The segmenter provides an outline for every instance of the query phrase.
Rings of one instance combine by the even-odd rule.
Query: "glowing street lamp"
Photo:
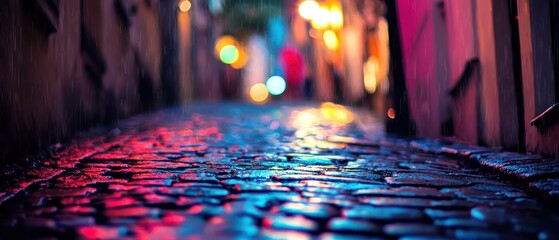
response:
[[[329,20],[332,27],[335,28],[339,29],[340,28],[343,26],[343,16],[342,12],[340,8],[336,6],[335,6],[331,8],[330,13],[330,17],[329,15],[330,20]]]
[[[179,3],[179,10],[184,13],[188,12],[190,9],[192,5],[190,1],[188,0],[181,0]]]
[[[315,1],[317,0],[305,0],[300,3],[298,10],[299,14],[302,18],[310,21],[313,28],[320,30],[326,29],[330,26],[335,29],[340,29],[343,25],[343,14],[340,5],[336,3],[322,5]]]
[[[327,9],[323,7],[320,7],[316,12],[313,17],[311,21],[312,26],[317,29],[323,29],[327,28],[330,22],[330,11]]]
[[[311,20],[313,18],[320,6],[319,5],[315,0],[304,0],[299,6],[298,10],[301,17],[307,20]]]

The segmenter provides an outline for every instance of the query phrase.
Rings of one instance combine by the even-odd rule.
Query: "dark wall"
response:
[[[150,108],[161,106],[160,71],[162,52],[158,1],[104,0],[5,0],[0,12],[0,162],[12,162],[25,154],[32,154],[54,143],[63,141],[78,131],[144,110],[146,103]]]

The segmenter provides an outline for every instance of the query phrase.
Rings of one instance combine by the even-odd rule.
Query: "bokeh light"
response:
[[[270,94],[275,95],[281,95],[286,89],[286,82],[282,77],[278,76],[273,76],[269,78],[266,83],[266,86]]]
[[[378,83],[377,78],[377,72],[379,68],[379,64],[375,57],[370,57],[365,63],[363,67],[364,75],[364,86],[366,91],[371,94],[376,92]]]
[[[324,32],[323,36],[324,42],[327,48],[330,50],[334,51],[338,49],[339,47],[339,42],[338,38],[336,34],[333,30],[328,30]]]
[[[333,27],[339,29],[343,26],[343,15],[341,10],[338,6],[334,6],[331,8],[330,15],[330,22],[332,26]]]
[[[215,48],[214,48],[216,56],[223,62],[230,65],[233,69],[241,69],[245,67],[248,61],[248,55],[245,49],[233,36],[227,35],[223,35],[216,40],[215,44]]]
[[[328,27],[330,20],[330,11],[327,9],[323,7],[321,7],[317,9],[316,12],[313,17],[311,23],[314,28],[319,29],[324,29]]]
[[[215,47],[215,53],[219,58],[219,55],[222,49],[227,46],[231,45],[236,46],[238,45],[238,43],[235,39],[235,38],[229,35],[223,35],[216,40]]]
[[[223,47],[220,52],[219,54],[220,58],[221,61],[227,64],[231,64],[238,60],[239,56],[239,51],[236,46],[232,45],[228,45],[224,47]]]
[[[336,125],[345,125],[350,123],[353,122],[354,118],[353,113],[345,107],[341,105],[335,104],[330,102],[326,102],[321,105],[320,111],[323,117],[331,122]]]
[[[387,116],[391,119],[395,119],[396,117],[396,112],[394,108],[389,108],[387,112]]]
[[[241,69],[245,67],[248,61],[248,56],[245,49],[241,47],[241,48],[238,49],[239,53],[238,59],[232,63],[231,62],[231,67],[235,69]]]
[[[262,103],[264,102],[268,99],[269,95],[268,90],[265,84],[261,83],[256,83],[258,84],[255,84],[250,88],[249,93],[252,100],[257,103]]]
[[[179,9],[180,11],[185,13],[189,11],[191,7],[192,6],[190,1],[188,0],[181,0],[179,3]]]
[[[295,115],[292,123],[294,128],[307,128],[320,125],[322,119],[321,117],[320,110],[312,108],[310,109],[306,109],[302,111],[298,112],[293,112]],[[307,131],[299,131],[295,133],[297,137],[301,138],[307,135]]]
[[[314,16],[319,8],[319,4],[316,1],[312,0],[304,0],[299,6],[298,10],[301,17],[307,20],[311,20]]]

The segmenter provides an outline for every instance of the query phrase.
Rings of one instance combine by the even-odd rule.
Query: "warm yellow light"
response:
[[[376,92],[377,86],[376,76],[375,76],[371,74],[366,74],[364,77],[364,86],[366,91],[371,94]]]
[[[339,47],[339,42],[338,38],[336,34],[333,30],[326,30],[323,35],[323,39],[325,44],[328,49],[334,51],[338,49]]]
[[[330,102],[327,102],[322,104],[320,110],[323,117],[327,119],[334,119],[336,114],[335,111],[335,104],[334,104]]]
[[[241,69],[246,65],[248,60],[248,56],[245,50],[239,42],[233,37],[229,35],[223,35],[216,40],[215,45],[214,52],[217,57],[225,63],[230,65],[235,69]]]
[[[319,4],[316,1],[312,0],[305,0],[300,4],[298,9],[299,11],[300,16],[305,19],[308,20],[312,19],[316,13],[316,12],[319,8]]]
[[[294,127],[299,128],[305,128],[319,125],[321,120],[319,115],[315,109],[308,109],[297,113],[293,123]],[[295,133],[297,137],[301,138],[307,135],[307,131],[299,131]]]
[[[245,67],[248,61],[248,57],[246,52],[243,48],[239,48],[239,54],[237,60],[232,63],[231,62],[231,67],[235,69],[241,69]]]
[[[342,11],[338,8],[340,7],[332,7],[330,13],[330,20],[329,20],[332,26],[333,27],[338,29],[342,27],[343,25],[343,16]]]
[[[311,23],[314,28],[319,29],[323,29],[327,28],[330,21],[330,12],[328,9],[321,7],[317,9],[312,19]]]
[[[365,63],[363,67],[364,77],[364,86],[366,91],[371,94],[376,92],[378,83],[377,77],[377,73],[379,68],[379,63],[376,59],[376,58],[371,57]]]
[[[258,84],[254,84],[250,89],[249,93],[252,100],[257,103],[261,103],[266,101],[268,99],[269,95],[266,85],[262,83],[256,83]]]
[[[220,37],[216,40],[215,47],[215,53],[219,58],[219,54],[224,47],[229,45],[238,46],[238,42],[235,39],[235,38],[229,35],[225,35]]]
[[[365,66],[365,71],[369,73],[375,73],[377,70],[378,65],[378,61],[374,57],[370,57],[367,61],[364,66]]]
[[[354,118],[353,113],[342,105],[335,104],[330,102],[326,102],[321,105],[320,111],[323,117],[324,118],[330,121],[335,124],[340,125],[344,125],[353,122]]]
[[[191,4],[189,0],[181,0],[179,3],[179,9],[180,11],[185,13],[189,11],[191,7]]]

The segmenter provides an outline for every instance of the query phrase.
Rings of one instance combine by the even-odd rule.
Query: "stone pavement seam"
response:
[[[443,139],[421,139],[410,142],[410,146],[416,151],[434,154],[444,154],[451,157],[465,160],[469,163],[498,175],[522,187],[526,190],[535,194],[543,200],[550,203],[559,203],[559,159],[546,158],[539,155],[509,152],[487,147],[475,146],[459,143],[458,141]]]

